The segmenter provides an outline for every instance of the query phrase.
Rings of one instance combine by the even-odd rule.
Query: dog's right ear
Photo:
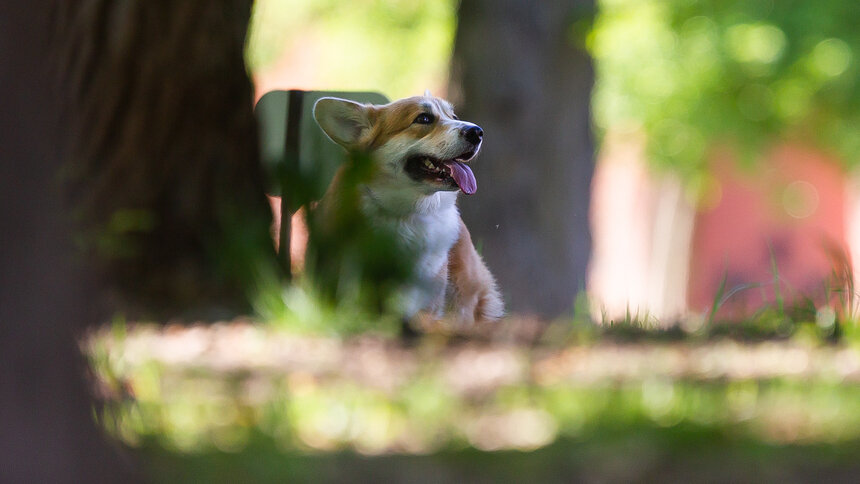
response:
[[[329,138],[338,144],[348,149],[359,149],[363,144],[364,138],[369,134],[372,128],[371,107],[340,98],[326,97],[320,99],[314,104],[313,115],[315,120]]]

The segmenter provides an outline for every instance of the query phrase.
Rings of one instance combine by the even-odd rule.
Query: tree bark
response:
[[[133,471],[121,464],[120,455],[106,443],[93,420],[83,376],[84,365],[75,340],[93,314],[86,307],[94,292],[72,254],[68,212],[64,210],[55,177],[62,161],[58,155],[57,102],[45,61],[49,56],[50,1],[35,0],[28,2],[5,2],[0,10],[0,50],[5,56],[0,69],[0,153],[0,207],[0,380],[0,483],[72,483],[133,482]]]
[[[106,283],[128,307],[136,305],[150,313],[174,314],[190,306],[247,308],[245,288],[262,272],[275,270],[277,264],[268,231],[270,212],[265,201],[252,106],[252,90],[243,62],[244,43],[252,0],[213,3],[200,0],[76,1],[35,0],[23,3],[5,2],[0,13],[0,49],[7,57],[0,66],[2,127],[0,178],[2,241],[0,248],[0,414],[0,482],[128,482],[140,476],[122,464],[120,454],[111,448],[94,424],[84,377],[85,365],[75,341],[88,326],[103,320],[94,304]],[[74,249],[72,239],[98,255],[85,266]],[[71,186],[72,211],[60,189],[60,178]],[[59,72],[62,79],[58,93],[52,77]],[[58,69],[51,72],[46,61],[59,61]]]
[[[152,0],[142,1],[85,0],[59,3],[60,44],[64,47],[60,72],[64,77],[66,124],[70,138],[71,159],[66,174],[81,226],[81,242],[88,249],[121,307],[152,314],[174,316],[192,308],[204,308],[203,317],[216,308],[226,309],[226,314],[247,310],[245,288],[254,285],[260,273],[276,271],[277,263],[269,234],[271,215],[265,196],[253,108],[253,89],[245,68],[243,53],[253,0],[233,0],[228,2]]]
[[[583,47],[584,28],[595,14],[592,0],[569,0],[557,2],[466,0],[460,4],[452,70],[451,94],[462,118],[481,124],[485,131],[485,147],[474,168],[479,182],[477,195],[460,201],[462,215],[507,298],[508,310],[554,317],[571,308],[578,291],[584,290],[591,243],[588,213],[594,154],[590,128],[590,97],[594,74],[591,62]]]

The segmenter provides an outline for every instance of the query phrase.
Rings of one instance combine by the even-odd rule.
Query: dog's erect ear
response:
[[[313,115],[316,121],[329,138],[338,144],[348,149],[356,149],[361,147],[362,141],[372,128],[371,110],[369,106],[338,98],[326,97],[318,100],[315,104],[313,110]]]

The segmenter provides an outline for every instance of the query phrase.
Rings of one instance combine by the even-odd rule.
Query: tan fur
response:
[[[448,271],[450,281],[453,287],[451,307],[454,319],[461,324],[470,324],[476,321],[488,320],[492,321],[501,317],[505,309],[495,281],[492,275],[475,249],[465,223],[460,218],[460,233],[457,241],[449,252]]]
[[[375,167],[372,177],[358,192],[359,200],[344,200],[340,188],[340,172],[317,207],[323,219],[331,208],[343,203],[358,204],[371,223],[389,225],[419,256],[415,267],[420,283],[405,292],[408,302],[403,312],[410,317],[450,320],[457,325],[470,325],[478,321],[493,321],[503,316],[503,303],[493,277],[476,251],[467,228],[460,217],[456,206],[457,188],[429,179],[413,179],[406,173],[405,162],[412,155],[431,156],[440,160],[450,160],[471,149],[475,156],[480,149],[480,142],[464,140],[463,129],[475,125],[457,119],[450,103],[435,97],[421,96],[400,100],[383,106],[361,105],[333,98],[322,98],[314,107],[315,119],[330,138],[348,149],[368,153]],[[426,124],[416,122],[416,115],[432,113],[434,122]]]
[[[450,119],[454,115],[452,106],[446,101],[431,97],[413,97],[396,101],[381,108],[373,108],[376,117],[368,146],[371,150],[383,144],[394,135],[409,128],[415,128],[419,131],[418,135],[431,136],[443,136],[438,125],[434,127],[423,125],[412,126],[412,120],[422,111],[421,103],[428,103],[437,111]]]

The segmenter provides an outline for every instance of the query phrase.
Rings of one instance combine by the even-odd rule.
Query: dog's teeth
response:
[[[434,166],[433,164],[429,159],[425,159],[425,161],[424,163],[427,168],[434,168]]]

